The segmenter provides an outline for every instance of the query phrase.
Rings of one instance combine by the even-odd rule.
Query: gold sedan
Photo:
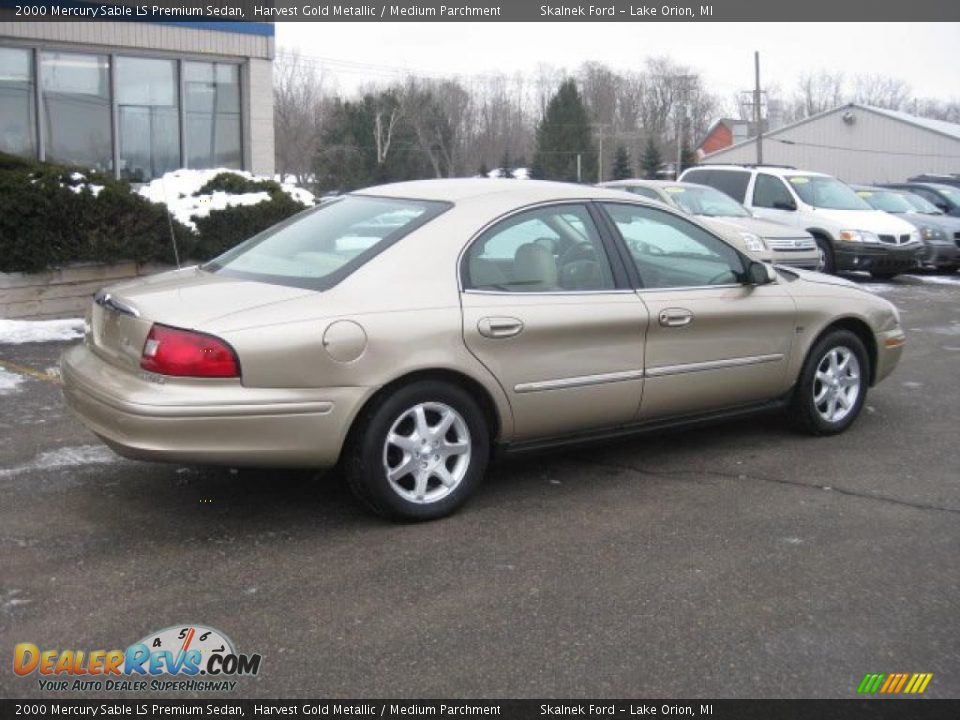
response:
[[[809,432],[829,435],[849,428],[863,406],[868,388],[890,374],[901,354],[905,336],[894,305],[841,279],[754,262],[696,220],[649,201],[612,190],[546,182],[478,179],[411,182],[361,190],[311,209],[250,239],[209,263],[105,288],[94,298],[84,343],[67,351],[62,360],[65,399],[81,420],[119,454],[138,459],[247,466],[341,467],[355,493],[370,509],[392,518],[419,520],[441,517],[458,508],[482,481],[492,451],[514,452],[784,408]]]

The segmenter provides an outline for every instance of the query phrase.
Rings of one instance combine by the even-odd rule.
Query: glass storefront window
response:
[[[225,167],[242,168],[239,66],[232,64],[187,61],[183,63],[184,80],[185,138],[187,167],[194,168]]]
[[[36,135],[34,83],[32,52],[26,49],[12,48],[0,48],[0,152],[36,157]]]
[[[119,169],[121,177],[137,182],[148,181],[180,166],[179,96],[176,60],[117,57],[115,63],[116,100],[118,109],[118,123]]]
[[[108,57],[103,55],[56,52],[41,54],[41,87],[43,96],[45,156],[48,161],[57,162],[102,170],[112,170],[111,116]]]

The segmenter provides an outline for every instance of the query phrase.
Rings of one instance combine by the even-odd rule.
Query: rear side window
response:
[[[734,199],[741,203],[745,202],[747,189],[750,179],[750,173],[743,171],[719,170],[713,170],[710,175],[709,180],[703,183],[713,187],[725,193]],[[697,180],[690,178],[691,182],[702,182]]]
[[[558,205],[522,212],[498,223],[483,233],[468,249],[462,267],[464,287],[469,289],[509,292],[547,292],[613,290],[614,282],[610,265],[597,230],[586,208],[581,205]]]
[[[757,175],[753,195],[753,206],[766,208],[785,209],[792,207],[796,207],[796,203],[787,189],[777,177],[761,173]]]
[[[437,216],[449,207],[448,203],[351,195],[327,203],[315,209],[301,213],[264,231],[218,257],[203,267],[207,271],[251,280],[312,289],[321,289],[332,286],[390,245]]]

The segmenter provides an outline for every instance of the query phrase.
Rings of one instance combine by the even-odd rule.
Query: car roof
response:
[[[599,187],[609,188],[624,187],[633,185],[638,186],[644,186],[652,188],[681,187],[692,187],[710,189],[714,189],[709,186],[703,184],[680,181],[659,180],[647,179],[626,179],[624,180],[610,181],[600,184]]]
[[[824,173],[776,165],[748,165],[726,164],[712,164],[708,163],[691,167],[686,172],[694,170],[712,170],[735,171],[747,172],[760,171],[774,175],[783,176],[789,175],[800,176],[809,176],[834,177]]]
[[[409,181],[375,186],[358,190],[351,194],[419,200],[429,200],[455,203],[482,197],[503,196],[511,198],[519,205],[553,200],[572,199],[623,199],[622,191],[581,184],[534,180],[483,178],[463,179],[438,179]]]

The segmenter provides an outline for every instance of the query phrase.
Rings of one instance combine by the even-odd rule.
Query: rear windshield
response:
[[[914,208],[901,194],[897,193],[878,191],[857,191],[857,195],[862,198],[873,208],[896,214],[913,212]]]
[[[750,217],[749,213],[738,203],[725,193],[710,187],[682,186],[669,186],[664,189],[681,209],[690,214],[711,217]]]
[[[334,285],[391,244],[437,216],[449,207],[448,203],[350,195],[327,202],[317,208],[303,212],[251,238],[203,266],[206,271],[265,282],[315,289],[322,289]]]
[[[828,176],[809,176],[793,175],[786,178],[795,192],[806,203],[816,208],[848,210],[868,210],[872,209],[864,200],[859,197],[853,189],[836,179]]]

